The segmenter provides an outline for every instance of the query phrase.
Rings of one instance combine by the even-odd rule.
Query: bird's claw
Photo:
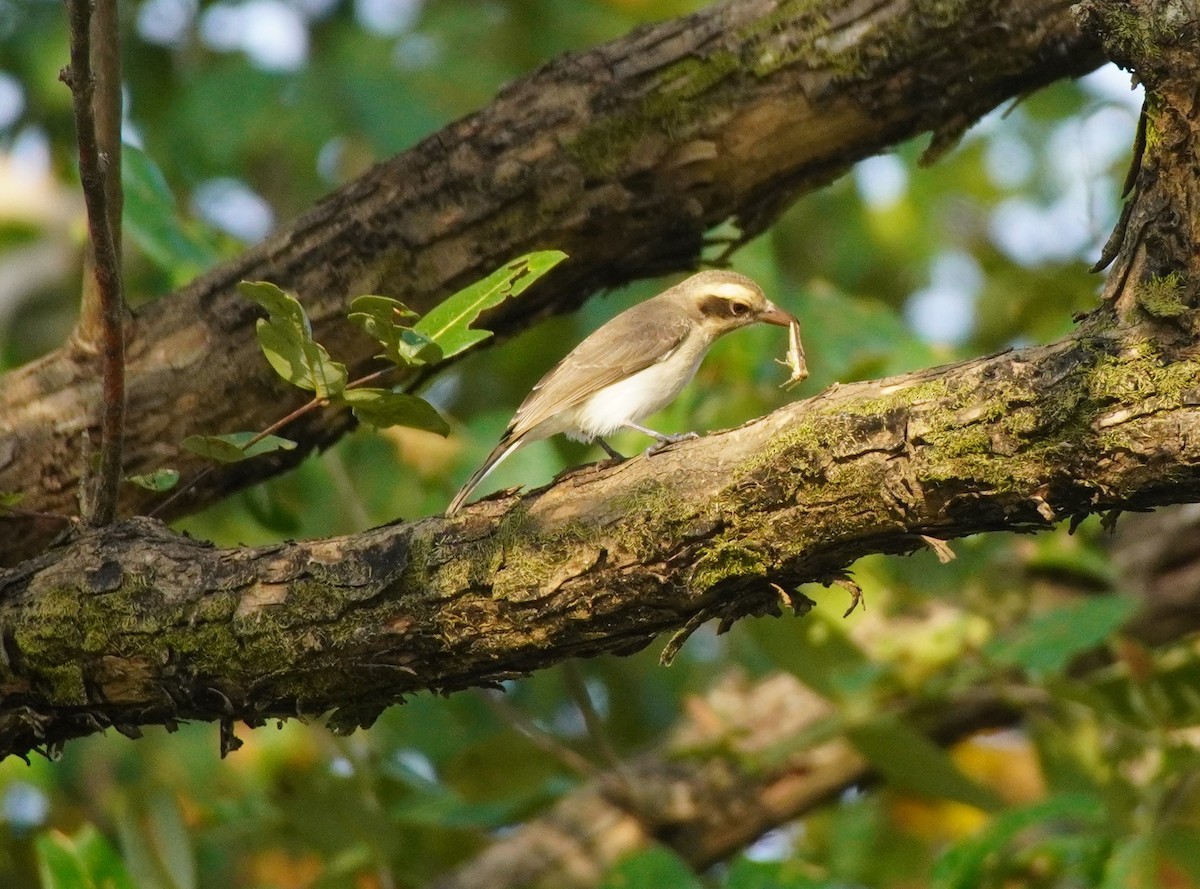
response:
[[[656,443],[647,448],[645,452],[645,456],[651,456],[658,453],[671,445],[684,441],[698,439],[700,435],[694,432],[680,433],[660,436]]]

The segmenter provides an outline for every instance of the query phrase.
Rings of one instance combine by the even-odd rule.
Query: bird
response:
[[[699,437],[693,432],[666,436],[638,423],[670,403],[693,377],[710,346],[723,334],[759,322],[784,326],[799,325],[794,316],[773,304],[750,277],[728,270],[704,270],[617,315],[588,336],[538,382],[518,408],[496,446],[450,502],[445,516],[454,516],[471,493],[498,464],[522,446],[563,432],[574,441],[596,441],[615,461],[625,458],[605,441],[605,437],[622,428],[636,430],[657,440],[647,455],[682,440]]]

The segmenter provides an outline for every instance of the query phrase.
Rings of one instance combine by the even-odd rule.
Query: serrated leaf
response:
[[[375,388],[347,389],[340,399],[352,408],[355,414],[361,421],[380,428],[398,425],[430,431],[444,436],[449,434],[449,426],[435,408],[423,399],[413,395]]]
[[[999,663],[1022,667],[1034,678],[1061,672],[1076,655],[1100,645],[1116,631],[1133,613],[1136,604],[1132,599],[1119,595],[1104,595],[1070,603],[1033,618],[1017,629],[990,643],[984,649],[985,654]]]
[[[441,348],[427,337],[404,324],[418,316],[398,301],[382,296],[367,295],[358,297],[351,304],[350,321],[362,327],[366,333],[381,343],[385,350],[378,356],[401,366],[435,363],[442,358]]]
[[[248,432],[239,432],[221,435],[190,435],[180,443],[185,448],[206,458],[225,463],[233,463],[278,450],[292,450],[297,446],[296,442],[274,435],[268,435],[247,448],[247,443],[256,437],[258,433]]]
[[[437,344],[441,349],[444,357],[449,358],[490,337],[492,332],[470,328],[470,324],[484,311],[511,297],[518,295],[565,258],[566,254],[556,249],[531,253],[507,263],[485,278],[448,298],[414,324],[415,330]]]
[[[164,492],[175,487],[180,477],[179,471],[171,468],[162,468],[149,473],[126,476],[125,481],[154,492]]]
[[[945,750],[899,718],[884,715],[861,725],[847,727],[846,734],[852,743],[890,783],[901,788],[930,797],[955,800],[988,811],[996,810],[1002,802],[991,789],[974,781],[960,770]]]

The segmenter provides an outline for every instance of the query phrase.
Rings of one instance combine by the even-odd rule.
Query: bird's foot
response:
[[[617,451],[602,438],[597,437],[596,441],[608,455],[610,462],[615,465],[622,462],[626,459],[624,455]]]
[[[689,432],[667,435],[658,435],[656,443],[647,448],[645,452],[645,456],[651,456],[658,453],[671,445],[684,441],[698,439],[699,435],[695,432]]]

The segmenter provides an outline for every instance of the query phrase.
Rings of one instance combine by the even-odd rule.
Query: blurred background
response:
[[[941,566],[931,554],[862,560],[853,567],[870,607],[845,619],[842,590],[805,589],[819,604],[810,617],[744,620],[723,636],[702,628],[668,669],[656,664],[662,642],[631,658],[601,658],[508,684],[501,705],[488,693],[416,697],[347,739],[298,722],[238,732],[246,746],[221,761],[215,725],[191,725],[132,741],[115,733],[69,743],[60,761],[0,762],[0,887],[57,886],[78,870],[99,885],[153,887],[420,887],[582,784],[588,773],[569,754],[597,765],[656,747],[697,700],[786,672],[833,703],[826,730],[869,718],[885,693],[935,702],[967,686],[1002,687],[1037,706],[1021,724],[961,740],[942,760],[920,749],[862,750],[890,780],[850,788],[696,878],[660,851],[632,856],[605,878],[607,886],[1200,886],[1195,731],[1200,715],[1193,642],[1139,650],[1141,672],[1112,667],[1104,686],[1067,669],[1074,655],[1100,643],[1135,610],[1128,561],[1114,560],[1112,539],[1093,522],[1035,537],[996,534],[954,542],[957,560]],[[125,0],[126,290],[134,304],[154,299],[261,238],[331,189],[489,100],[499,87],[553,56],[619,37],[638,24],[704,6],[688,0],[242,0]],[[917,166],[925,138],[864,162],[832,186],[805,198],[732,261],[803,321],[811,378],[791,394],[779,390],[786,339],[779,329],[749,329],[718,343],[690,388],[651,425],[666,432],[730,427],[834,383],[887,375],[1055,338],[1071,330],[1073,314],[1094,307],[1100,278],[1086,273],[1113,225],[1141,98],[1127,75],[1111,67],[1037,93],[990,115],[933,167]],[[452,421],[449,440],[409,430],[361,430],[300,468],[177,524],[222,546],[331,535],[438,512],[492,446],[518,403],[547,368],[593,328],[674,280],[642,282],[475,355],[432,382],[426,394]],[[0,0],[0,368],[16,367],[59,345],[75,322],[85,224],[75,168],[69,91],[56,78],[67,57],[63,6],[54,0]],[[545,484],[559,470],[603,455],[557,439],[528,447],[504,463],[481,490]],[[836,690],[811,654],[813,627],[854,655],[857,666]],[[613,442],[629,454],[646,444],[634,437]],[[587,731],[589,705],[603,730]]]

